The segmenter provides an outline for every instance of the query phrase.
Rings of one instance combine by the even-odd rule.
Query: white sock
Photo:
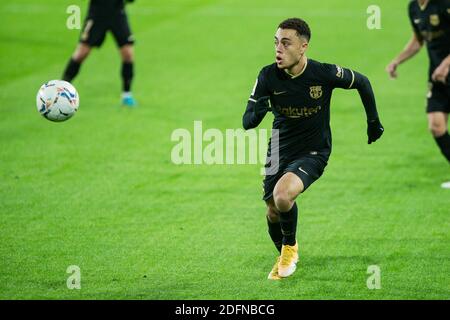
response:
[[[123,100],[124,98],[128,98],[132,97],[132,93],[129,91],[127,92],[123,92],[122,95]]]

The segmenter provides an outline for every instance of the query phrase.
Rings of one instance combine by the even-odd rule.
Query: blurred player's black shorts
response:
[[[107,32],[111,31],[118,46],[121,47],[125,45],[134,43],[134,38],[131,31],[125,11],[121,11],[120,13],[109,15],[89,15],[86,19],[80,38],[80,42],[87,44],[92,47],[100,47],[103,43]]]
[[[291,172],[297,175],[302,181],[304,185],[304,191],[323,174],[325,168],[328,163],[322,157],[314,154],[308,154],[293,160],[282,160],[276,173],[272,175],[266,174],[263,182],[263,200],[266,201],[272,197],[275,186],[279,179],[287,172]],[[268,172],[266,165],[266,173]]]
[[[429,83],[429,91],[427,97],[427,113],[434,112],[439,112],[450,113],[450,83],[444,84],[439,82],[437,83]]]

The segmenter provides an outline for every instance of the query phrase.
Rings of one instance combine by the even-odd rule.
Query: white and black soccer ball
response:
[[[52,80],[40,86],[36,99],[36,103],[39,113],[47,119],[52,121],[59,122],[66,121],[74,115],[78,109],[79,105],[79,96],[77,91],[71,83],[61,80]]]

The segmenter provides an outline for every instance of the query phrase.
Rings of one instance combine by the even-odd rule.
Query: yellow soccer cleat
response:
[[[278,275],[281,277],[287,277],[291,275],[295,272],[296,268],[296,265],[298,261],[298,246],[297,241],[294,246],[284,245],[283,244],[279,263],[278,264]]]
[[[280,259],[280,257],[278,257],[275,264],[274,265],[271,271],[268,276],[268,279],[271,280],[280,280],[281,278],[278,273],[278,266]]]

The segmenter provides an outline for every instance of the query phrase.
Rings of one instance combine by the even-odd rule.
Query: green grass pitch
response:
[[[67,6],[74,3],[82,7],[84,18],[87,1],[51,0],[1,1],[0,58],[0,299],[419,299],[450,299],[450,193],[438,185],[450,177],[448,167],[427,130],[425,111],[427,59],[425,52],[400,68],[398,81],[389,81],[383,67],[401,50],[412,32],[406,14],[407,1],[376,0],[381,9],[382,30],[368,30],[366,9],[374,1],[224,0],[138,1],[127,8],[136,38],[136,74],[134,92],[140,106],[134,110],[120,108],[120,58],[110,34],[102,48],[92,53],[74,83],[80,93],[81,107],[74,118],[64,123],[51,123],[36,112],[35,95],[42,82],[59,77],[79,37],[79,30],[66,29]],[[313,32],[308,56],[319,61],[335,63],[360,71],[370,77],[386,133],[379,142],[367,146],[364,111],[356,91],[336,90],[332,103],[333,152],[324,176],[299,198],[298,238],[301,255],[297,273],[278,283],[265,280],[277,254],[266,232],[265,207],[261,197],[260,165],[174,165],[171,161],[171,132],[178,127],[192,130],[194,120],[202,120],[204,128],[239,128],[246,102],[260,68],[274,61],[273,37],[278,22],[294,15],[308,20]],[[81,268],[81,290],[68,290],[66,268],[72,264]],[[366,284],[369,265],[379,265],[381,272],[381,289],[369,290]],[[268,116],[260,127],[270,128],[272,117]]]

